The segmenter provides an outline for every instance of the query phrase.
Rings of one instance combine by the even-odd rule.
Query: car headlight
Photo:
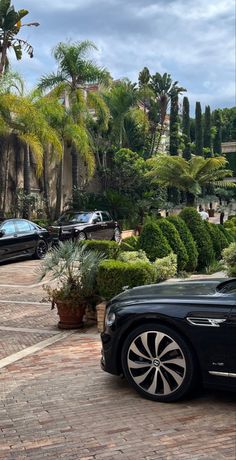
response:
[[[110,327],[114,324],[116,317],[115,313],[114,312],[110,312],[110,308],[112,307],[108,307],[107,311],[106,312],[105,321],[105,325],[106,327]]]

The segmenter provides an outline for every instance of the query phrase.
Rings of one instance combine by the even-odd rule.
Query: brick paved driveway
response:
[[[26,261],[0,266],[0,306],[1,310],[0,333],[0,460],[42,460],[46,459],[87,460],[152,460],[156,459],[213,460],[236,460],[236,408],[234,395],[229,393],[201,391],[194,399],[174,404],[160,404],[142,399],[129,387],[125,380],[103,373],[100,369],[100,340],[95,328],[88,328],[80,332],[60,332],[56,327],[56,315],[45,302],[40,302],[44,295],[42,287],[36,285],[36,276],[34,270],[38,262]]]

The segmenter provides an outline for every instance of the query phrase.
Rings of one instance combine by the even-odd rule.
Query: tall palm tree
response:
[[[47,144],[51,144],[59,155],[62,154],[62,148],[61,143],[56,131],[48,123],[43,114],[39,109],[32,101],[29,97],[21,97],[11,93],[1,94],[0,103],[0,120],[2,119],[5,125],[8,130],[8,134],[16,135],[24,148],[24,188],[27,204],[27,197],[30,193],[30,150],[35,158],[37,169],[37,175],[42,174],[44,148]],[[25,207],[25,217],[29,217],[30,210],[28,204]]]
[[[2,76],[8,67],[8,58],[7,53],[9,49],[13,50],[18,61],[22,58],[22,51],[25,50],[32,59],[33,55],[33,47],[24,39],[17,37],[23,26],[37,26],[40,24],[36,22],[22,24],[22,19],[28,14],[28,10],[22,9],[17,12],[12,4],[11,6],[11,0],[0,0],[0,66],[0,77]]]
[[[187,90],[182,87],[178,87],[178,81],[172,81],[170,74],[164,73],[162,76],[158,71],[155,75],[151,76],[150,81],[150,86],[155,96],[155,101],[157,105],[159,112],[159,119],[160,127],[157,142],[155,138],[156,134],[157,126],[156,124],[156,129],[154,133],[154,141],[152,144],[152,153],[158,150],[163,133],[164,129],[164,124],[169,104],[172,97],[182,93]]]
[[[165,187],[175,187],[178,189],[186,192],[187,202],[188,205],[193,205],[196,196],[201,194],[202,188],[207,185],[215,185],[223,187],[235,187],[236,185],[224,179],[232,175],[232,171],[225,168],[227,161],[224,157],[210,158],[204,159],[203,157],[197,156],[193,157],[188,161],[181,157],[177,156],[160,155],[147,161],[151,169],[146,175],[155,183]]]
[[[102,110],[104,104],[101,98],[101,103],[99,106],[99,97],[92,99],[85,89],[86,85],[90,83],[101,83],[108,84],[110,77],[107,70],[96,65],[89,57],[90,51],[97,49],[94,43],[90,41],[81,41],[83,42],[67,43],[60,42],[55,48],[53,53],[58,65],[58,72],[43,76],[40,82],[39,87],[44,90],[58,87],[60,92],[65,95],[65,101],[66,109],[71,108],[74,122],[80,126],[81,132],[81,142],[84,142],[88,135],[86,127],[87,105],[92,106],[92,102],[96,102],[94,107],[96,111]],[[74,143],[71,150],[72,160],[72,185],[73,189],[78,188],[78,154],[84,153],[77,150]]]

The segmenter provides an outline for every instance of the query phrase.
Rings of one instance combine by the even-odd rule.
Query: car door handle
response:
[[[107,224],[106,223],[102,223],[101,226],[103,227],[107,227]]]

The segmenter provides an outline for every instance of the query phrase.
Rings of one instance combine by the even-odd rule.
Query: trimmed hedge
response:
[[[166,256],[172,252],[172,250],[167,240],[163,234],[158,224],[152,221],[148,221],[143,227],[139,242],[140,249],[144,250],[146,253],[148,258],[153,261],[157,258],[161,258]]]
[[[139,237],[135,236],[132,236],[128,237],[122,240],[122,243],[124,243],[132,247],[135,251],[139,250]]]
[[[169,244],[173,251],[177,256],[177,267],[178,271],[181,271],[185,269],[188,261],[188,255],[184,244],[181,239],[177,229],[176,228],[171,222],[166,219],[162,219],[158,220],[158,222],[159,227],[160,227],[163,234],[166,238]]]
[[[156,273],[156,269],[152,264],[143,262],[137,262],[131,263],[123,262],[115,260],[103,260],[99,265],[98,273],[97,278],[97,282],[99,293],[102,297],[108,300],[121,292],[126,285],[130,288],[141,285],[150,284],[155,283]]]
[[[219,261],[221,258],[221,254],[223,250],[224,249],[229,246],[227,239],[218,227],[218,225],[204,221],[204,225],[206,226],[208,232],[209,232],[212,242],[213,247],[215,252],[216,257]]]
[[[167,280],[168,278],[172,278],[176,275],[177,271],[177,258],[176,254],[172,253],[167,256],[163,258],[159,259],[156,259],[153,263],[154,266],[156,270],[156,282]]]
[[[226,267],[228,276],[236,277],[236,243],[231,243],[228,248],[226,248],[224,249],[222,254],[223,256],[223,260]]]
[[[147,258],[146,253],[142,250],[138,250],[140,251],[128,251],[120,252],[117,258],[117,260],[124,262],[134,263],[142,261],[143,262],[150,263],[149,259]]]
[[[180,237],[184,244],[187,252],[188,257],[188,261],[185,268],[186,271],[191,272],[195,271],[197,266],[198,257],[198,253],[196,244],[189,229],[188,228],[184,220],[179,217],[179,216],[174,215],[168,217],[167,220],[173,224],[176,228],[179,233]]]
[[[106,240],[86,240],[81,242],[81,243],[85,245],[87,249],[91,250],[95,250],[101,252],[109,259],[116,259],[119,253],[120,249],[120,248],[119,244],[114,241]]]
[[[234,241],[235,243],[235,240],[233,236],[229,230],[230,229],[223,227],[225,226],[221,224],[217,224],[218,228],[219,228],[226,238],[229,244],[233,243]]]
[[[203,220],[195,208],[188,207],[190,208],[185,208],[180,212],[179,216],[184,220],[188,227],[196,243],[198,252],[199,253],[198,258],[198,264],[197,268],[199,271],[206,268],[208,266],[213,263],[215,259],[215,255],[211,239]]]

